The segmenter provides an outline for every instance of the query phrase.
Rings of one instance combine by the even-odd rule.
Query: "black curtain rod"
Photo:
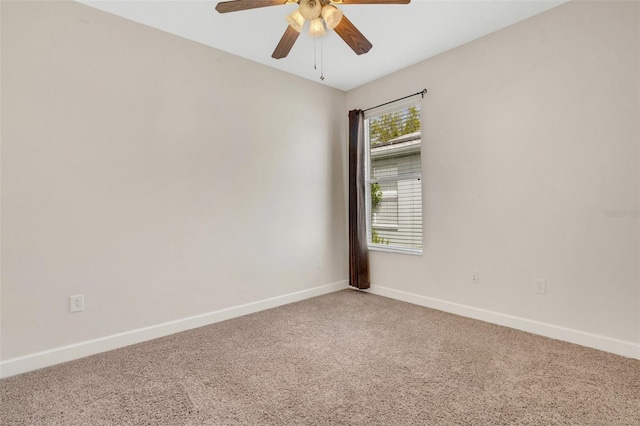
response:
[[[423,99],[425,97],[423,96],[427,93],[427,89],[424,89],[421,91],[413,94],[394,100],[385,103],[372,107],[368,108],[362,111],[366,112],[373,109],[380,107],[406,99],[414,96],[421,95]]]

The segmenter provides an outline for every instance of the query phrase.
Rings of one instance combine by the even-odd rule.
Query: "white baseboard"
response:
[[[438,310],[479,320],[528,332],[616,354],[631,358],[640,359],[640,344],[616,339],[550,324],[473,307],[450,302],[384,287],[372,285],[366,292]]]
[[[116,334],[15,358],[0,362],[0,379],[92,355],[142,342],[226,320],[295,302],[348,288],[348,280],[334,283],[254,302],[160,324]]]

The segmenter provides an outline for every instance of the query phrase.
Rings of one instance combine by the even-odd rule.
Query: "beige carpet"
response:
[[[640,361],[634,360],[368,294],[347,290],[296,303],[0,381],[1,425],[337,425],[342,424],[385,425],[640,425]]]

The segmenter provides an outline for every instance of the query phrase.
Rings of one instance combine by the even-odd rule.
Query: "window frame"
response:
[[[414,173],[403,175],[401,180],[396,177],[382,177],[376,179],[372,178],[372,170],[369,120],[385,114],[400,111],[415,106],[420,106],[420,136],[422,140],[423,121],[422,114],[422,106],[420,100],[407,100],[407,101],[380,109],[376,109],[371,113],[365,114],[364,132],[365,142],[365,185],[367,246],[369,251],[376,251],[421,256],[423,253],[424,235],[421,231],[421,248],[412,248],[372,243],[372,231],[377,227],[373,225],[372,220],[371,197],[371,184],[387,181],[392,181],[399,182],[408,178],[412,178],[420,180],[421,201],[424,199],[424,191],[422,183],[422,166],[420,173]],[[423,223],[424,204],[422,202],[420,211],[421,221]],[[420,160],[422,163],[422,142],[420,145]],[[377,228],[383,229],[387,227],[382,226]],[[394,227],[389,227],[386,229],[394,229]]]

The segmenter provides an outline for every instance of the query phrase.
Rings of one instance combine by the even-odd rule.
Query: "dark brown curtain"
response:
[[[364,112],[360,110],[351,110],[349,114],[349,254],[350,286],[360,289],[366,289],[370,287],[369,272],[369,265],[366,230],[366,219],[364,169],[365,156],[364,135]]]

